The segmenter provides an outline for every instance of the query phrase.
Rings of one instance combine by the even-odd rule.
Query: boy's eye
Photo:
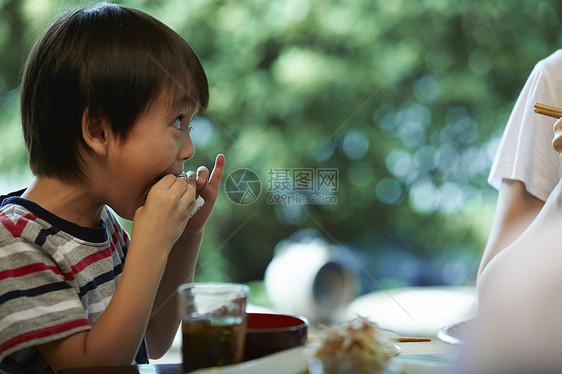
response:
[[[178,129],[179,130],[183,130],[183,126],[185,118],[185,116],[183,115],[179,115],[179,116],[175,118],[172,122],[172,125]],[[188,129],[189,133],[193,129],[192,126],[189,126]]]
[[[182,130],[183,122],[186,116],[180,115],[174,119],[171,124],[179,130]]]

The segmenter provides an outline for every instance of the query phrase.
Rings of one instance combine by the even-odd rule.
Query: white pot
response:
[[[344,263],[334,260],[335,248],[319,238],[305,243],[284,243],[276,248],[276,254],[268,266],[265,273],[265,286],[276,310],[281,313],[301,315],[315,322],[329,323],[337,320],[351,301],[358,295],[360,286],[357,272]]]

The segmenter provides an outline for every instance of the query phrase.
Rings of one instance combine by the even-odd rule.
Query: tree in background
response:
[[[246,281],[261,279],[277,242],[304,228],[314,228],[335,245],[343,246],[371,280],[376,279],[385,285],[458,284],[470,282],[489,231],[496,194],[485,182],[496,146],[513,104],[534,64],[560,47],[559,16],[562,5],[547,1],[465,1],[443,0],[408,1],[346,0],[175,0],[169,1],[121,1],[144,10],[176,29],[198,52],[209,76],[211,101],[208,113],[194,121],[192,135],[198,152],[189,165],[210,164],[218,151],[227,156],[227,174],[242,168],[255,172],[262,185],[256,202],[238,206],[223,192],[204,239],[199,265],[198,279]],[[25,186],[31,178],[19,129],[17,86],[23,59],[36,35],[57,11],[75,6],[70,2],[42,1],[1,1],[0,44],[2,51],[0,78],[3,106],[0,115],[0,192]],[[283,171],[310,170],[338,170],[337,191],[327,191],[323,201],[290,204],[277,199],[283,191],[272,185]],[[292,190],[291,196],[309,198],[310,192]],[[294,183],[295,173],[285,182]],[[377,288],[373,280],[366,288]]]

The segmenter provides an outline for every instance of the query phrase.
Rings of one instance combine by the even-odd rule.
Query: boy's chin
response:
[[[122,216],[120,216],[124,219],[132,222],[134,218],[134,214],[126,214]]]
[[[133,221],[134,216],[134,212],[132,213],[131,213],[127,211],[115,211],[116,214],[123,219],[131,221]]]
[[[145,204],[145,199],[141,199],[143,200],[138,202],[133,206],[121,207],[121,209],[117,210],[118,209],[114,209],[115,213],[120,217],[126,220],[133,221],[135,215],[137,210]]]

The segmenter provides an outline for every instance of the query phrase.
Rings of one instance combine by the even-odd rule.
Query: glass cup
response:
[[[247,321],[246,310],[247,299],[249,288],[241,284],[213,283],[191,283],[182,285],[178,288],[179,298],[179,309],[182,320],[182,352],[184,373],[201,368],[227,365],[242,362]]]

